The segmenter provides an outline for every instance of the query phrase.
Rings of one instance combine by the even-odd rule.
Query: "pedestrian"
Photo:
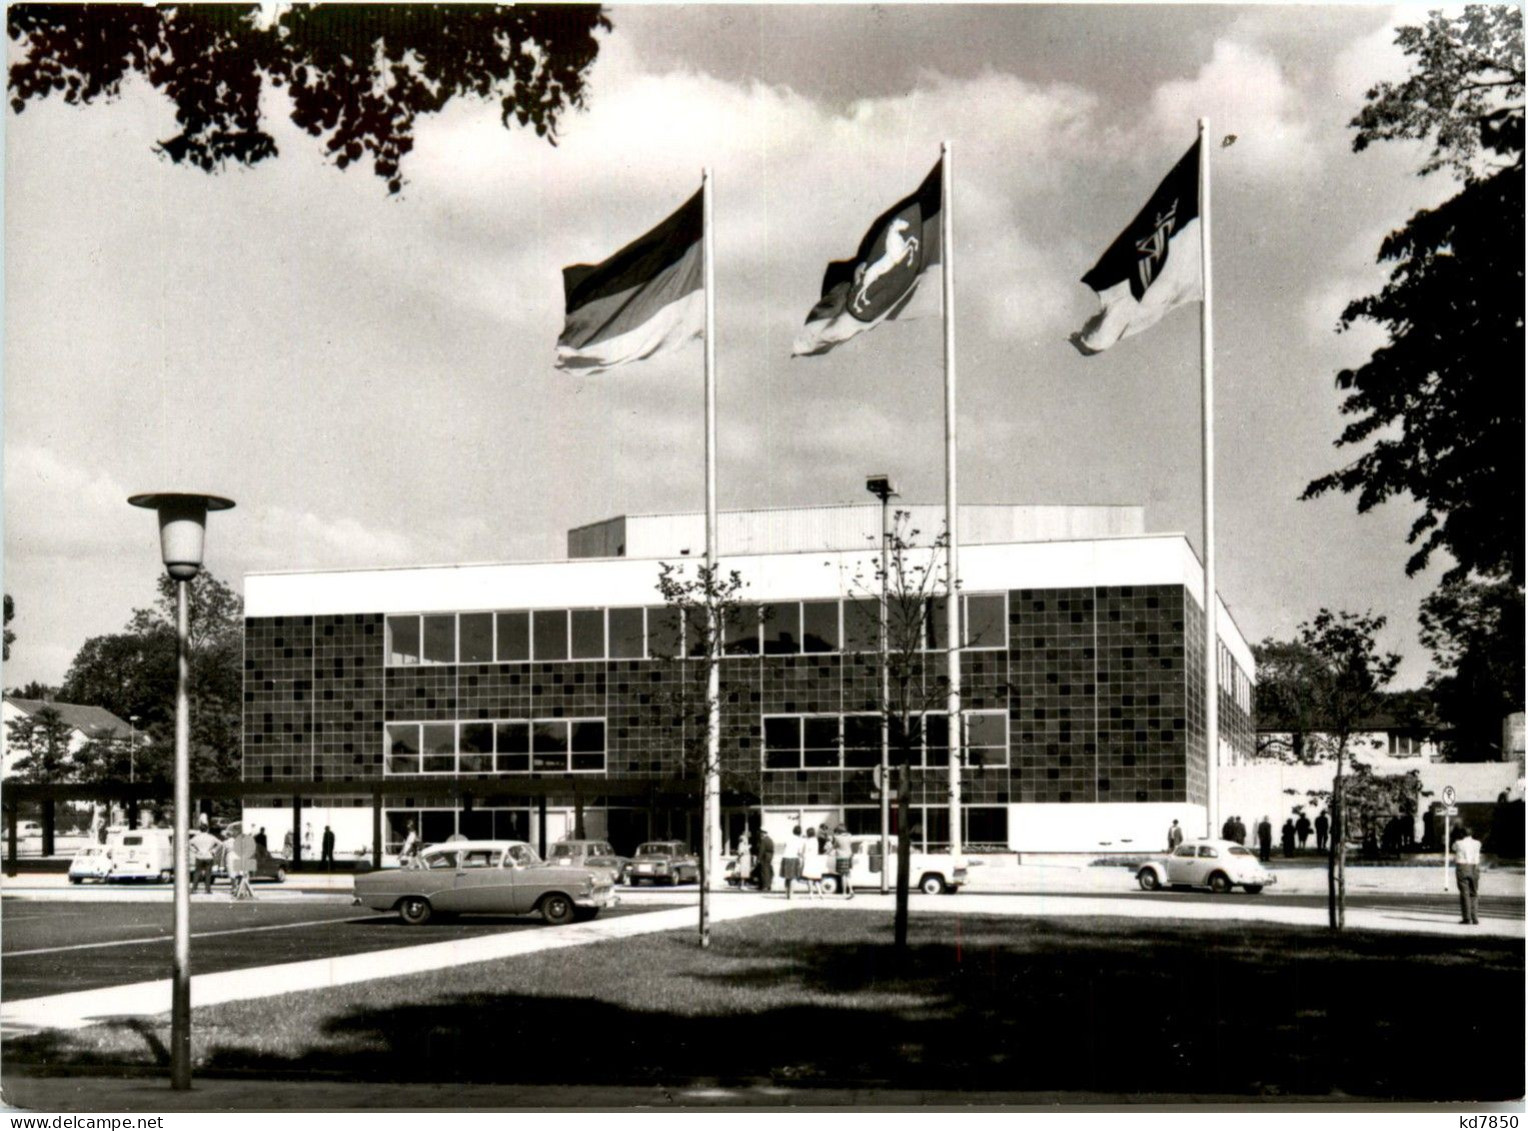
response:
[[[322,839],[322,865],[325,870],[333,870],[334,860],[335,836],[330,826],[326,825]]]
[[[790,834],[784,840],[781,850],[781,875],[784,882],[787,901],[792,898],[794,883],[801,875],[801,861],[803,845],[802,831],[799,824],[793,827]]]
[[[407,866],[417,863],[420,850],[420,843],[415,822],[409,819],[406,826],[406,835],[399,856],[400,865]]]
[[[1267,863],[1271,859],[1272,827],[1269,818],[1265,815],[1258,824],[1256,829],[1259,848],[1259,857],[1262,862]]]
[[[1314,827],[1317,844],[1317,852],[1326,852],[1330,823],[1324,810],[1319,813],[1315,820]]]
[[[283,855],[289,862],[293,857],[293,853],[294,837],[292,831],[288,830],[285,834],[283,844]]]
[[[1282,829],[1282,843],[1283,855],[1287,858],[1293,858],[1295,849],[1296,829],[1293,819],[1287,819]]]
[[[1481,844],[1466,826],[1460,826],[1460,838],[1453,845],[1456,880],[1459,894],[1462,924],[1479,925],[1477,901],[1478,897]]]
[[[772,891],[774,876],[774,859],[776,846],[768,831],[761,826],[759,842],[759,855],[760,891],[765,893]]]
[[[748,888],[752,878],[753,862],[750,840],[746,826],[738,839],[737,854],[737,870],[740,890]]]
[[[801,867],[802,877],[808,884],[808,895],[821,899],[823,895],[821,882],[824,870],[824,856],[815,830],[811,830],[803,837]]]
[[[1178,820],[1174,819],[1168,831],[1167,842],[1167,851],[1171,854],[1184,839],[1184,834]]]
[[[1305,813],[1301,812],[1295,825],[1299,849],[1305,852],[1312,829],[1311,821]]]
[[[308,861],[311,857],[313,843],[312,830],[312,824],[309,822],[305,824],[301,845],[303,858]]]
[[[207,895],[212,895],[213,867],[221,841],[209,831],[205,817],[203,817],[196,832],[190,837],[190,847],[194,871],[191,884],[193,894],[199,884],[203,886]]]
[[[254,900],[254,895],[248,879],[249,862],[255,857],[257,849],[256,838],[242,833],[230,836],[224,847],[225,866],[230,878],[230,896],[232,901]]]
[[[265,829],[262,825],[255,834],[253,839],[257,848],[263,852],[268,852],[268,840]]]
[[[1235,841],[1235,816],[1228,816],[1221,829],[1221,836],[1223,840],[1230,841]]]
[[[1242,820],[1238,814],[1234,819],[1235,825],[1235,838],[1238,844],[1245,846],[1248,838],[1248,830],[1246,825]]]
[[[839,823],[834,830],[833,845],[836,872],[840,888],[846,895],[846,899],[852,899],[854,895],[851,874],[853,854],[853,843],[845,825]]]

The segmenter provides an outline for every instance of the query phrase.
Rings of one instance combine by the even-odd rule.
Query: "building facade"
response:
[[[342,853],[370,846],[372,792],[382,783],[385,850],[394,851],[411,819],[428,842],[455,834],[553,841],[578,829],[627,849],[648,836],[698,837],[694,803],[673,799],[694,783],[698,665],[687,658],[676,614],[659,600],[657,580],[663,561],[694,572],[699,551],[689,516],[632,516],[570,533],[570,554],[568,561],[256,575],[246,577],[244,779],[273,786],[270,800],[246,804],[251,823],[290,828],[291,798],[304,781],[357,784],[355,795],[311,799],[304,821],[333,827]],[[1209,768],[1203,711],[1202,569],[1183,536],[1141,534],[1139,508],[1011,508],[962,511],[964,841],[1031,852],[1155,847],[1173,818],[1192,830],[1205,828]],[[845,822],[854,832],[880,828],[873,769],[880,761],[875,571],[881,515],[877,505],[724,515],[720,567],[742,576],[749,617],[729,634],[722,670],[721,745],[730,841],[748,819],[780,832],[796,820]],[[1252,751],[1250,650],[1221,606],[1220,750],[1223,763]],[[947,840],[947,720],[937,708],[925,718],[913,772],[914,836],[929,844]],[[942,673],[946,659],[937,606],[926,652],[931,670]],[[458,797],[422,798],[430,782],[466,782]],[[671,800],[639,797],[644,781]]]

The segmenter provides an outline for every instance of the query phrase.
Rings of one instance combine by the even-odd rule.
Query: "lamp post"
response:
[[[889,766],[888,596],[890,527],[889,522],[889,499],[899,497],[894,484],[887,475],[867,476],[866,489],[881,501],[881,590],[879,608],[879,636],[881,732],[880,783],[881,872],[880,889],[882,894],[889,892],[889,796],[891,784]],[[900,835],[907,835],[904,829]]]
[[[130,726],[131,730],[130,741],[130,784],[135,782],[136,725],[141,717],[133,714],[130,718]]]
[[[232,508],[234,501],[217,496],[179,493],[156,493],[131,496],[129,504],[156,511],[160,530],[162,559],[169,575],[177,584],[177,674],[174,776],[174,949],[172,995],[171,1087],[176,1090],[187,1090],[191,1086],[189,877],[187,847],[190,810],[188,677],[189,673],[188,638],[189,624],[188,585],[201,569],[207,512]]]

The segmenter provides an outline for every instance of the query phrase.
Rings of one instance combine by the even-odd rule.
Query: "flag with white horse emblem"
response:
[[[864,236],[854,259],[830,262],[825,273],[819,298],[793,346],[793,357],[821,354],[888,319],[905,319],[938,313],[941,279],[940,211],[942,163],[937,163],[916,192],[898,202],[876,219]]]

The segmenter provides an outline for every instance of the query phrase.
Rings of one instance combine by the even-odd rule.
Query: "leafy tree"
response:
[[[13,764],[13,774],[17,781],[30,784],[56,784],[72,780],[75,772],[69,749],[71,729],[55,708],[48,706],[26,715],[19,715],[7,722],[9,750],[22,752]]]
[[[1422,175],[1444,169],[1463,185],[1457,195],[1436,208],[1420,211],[1382,242],[1378,260],[1394,267],[1381,292],[1355,300],[1342,312],[1339,331],[1366,319],[1386,329],[1389,339],[1364,365],[1338,373],[1343,415],[1356,418],[1341,433],[1336,446],[1373,443],[1357,460],[1307,485],[1303,499],[1338,490],[1358,494],[1358,511],[1365,512],[1389,499],[1409,495],[1423,506],[1407,537],[1416,548],[1406,566],[1410,575],[1426,567],[1434,551],[1446,550],[1456,563],[1446,576],[1455,580],[1472,572],[1523,582],[1524,507],[1523,328],[1524,291],[1523,46],[1520,6],[1469,6],[1457,17],[1433,12],[1424,26],[1400,28],[1395,41],[1414,63],[1405,81],[1380,83],[1368,92],[1365,106],[1353,120],[1355,152],[1381,140],[1416,139],[1433,142]]]
[[[9,660],[11,644],[15,641],[15,633],[8,627],[14,616],[14,603],[12,598],[9,594],[5,594],[3,600],[3,660]]]
[[[140,747],[135,758],[138,778],[167,777],[172,758],[176,675],[175,583],[162,573],[155,605],[134,610],[123,632],[88,639],[70,665],[60,695],[67,701],[103,706],[124,719],[139,716]],[[240,775],[242,700],[242,602],[236,593],[205,569],[190,583],[188,640],[191,653],[189,694],[192,773],[197,780],[233,780]]]
[[[722,770],[726,760],[712,761],[710,740],[711,728],[716,725],[720,707],[709,690],[713,671],[719,684],[723,651],[729,631],[740,626],[746,608],[740,597],[747,584],[736,570],[723,575],[719,567],[699,565],[692,577],[685,565],[662,562],[657,587],[667,608],[678,615],[670,662],[682,662],[682,670],[657,701],[681,733],[678,747],[683,753],[685,776],[695,775],[700,781],[702,839],[700,881],[699,946],[710,947],[710,887],[716,878],[712,873],[722,847],[711,843],[711,821],[709,805],[710,780],[723,789]]]
[[[32,680],[18,688],[14,688],[10,693],[18,698],[30,700],[59,700],[59,688],[36,680]]]
[[[1500,755],[1503,717],[1524,707],[1524,606],[1522,589],[1508,580],[1459,579],[1445,583],[1422,603],[1420,614],[1420,640],[1431,651],[1436,669],[1429,674],[1429,683],[1441,717],[1452,733],[1445,748],[1453,760],[1493,760]]]
[[[278,154],[275,140],[262,128],[265,85],[285,91],[292,122],[323,142],[328,159],[342,169],[366,157],[393,194],[402,187],[401,159],[413,148],[417,119],[440,111],[455,98],[496,99],[505,128],[513,121],[554,143],[565,110],[584,106],[588,73],[600,49],[595,33],[611,26],[598,5],[357,4],[293,5],[266,19],[259,4],[122,5],[37,3],[10,6],[7,31],[17,47],[9,78],[11,106],[19,114],[29,102],[59,93],[70,105],[117,99],[127,78],[139,76],[174,102],[179,133],[156,144],[156,152],[212,173],[233,162],[250,166]]]

